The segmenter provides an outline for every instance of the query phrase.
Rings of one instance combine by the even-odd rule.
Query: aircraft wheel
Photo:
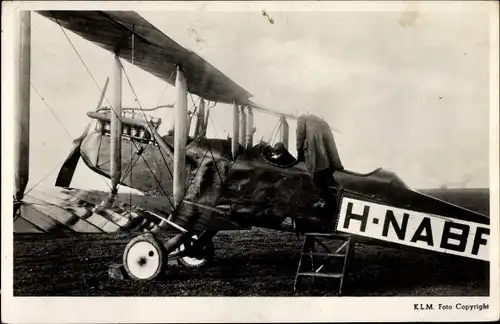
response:
[[[147,234],[139,235],[130,241],[125,248],[123,256],[123,265],[128,275],[135,280],[152,280],[162,273],[164,265],[165,255],[163,246],[157,238],[153,234],[149,233]]]
[[[212,240],[210,240],[202,247],[194,247],[192,255],[182,257],[177,259],[178,264],[190,268],[199,268],[203,266],[212,260],[214,255],[214,244]],[[197,235],[193,235],[190,241],[191,246],[194,246],[198,237]],[[180,252],[186,249],[186,247],[183,243],[179,248]]]

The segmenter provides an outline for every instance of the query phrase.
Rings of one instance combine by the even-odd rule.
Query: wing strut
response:
[[[249,149],[253,147],[253,127],[254,129],[253,122],[253,112],[252,107],[248,106],[247,109],[247,117],[246,136],[246,148]]]
[[[116,193],[121,177],[121,155],[122,147],[121,143],[122,127],[121,119],[122,115],[122,70],[119,57],[115,54],[114,58],[113,95],[113,104],[111,108],[111,128],[110,163],[112,188],[111,189],[112,193]]]
[[[174,166],[173,183],[174,205],[177,209],[181,204],[185,189],[185,180],[186,176],[185,163],[185,151],[187,139],[187,132],[188,128],[187,121],[187,85],[183,70],[180,66],[177,66],[177,74],[175,83],[177,94],[175,105],[174,148]]]
[[[239,109],[238,105],[235,101],[233,104],[233,117],[232,138],[232,144],[231,149],[232,147],[232,151],[233,161],[234,159],[235,161],[239,146],[239,125],[240,127],[239,118]]]
[[[246,137],[246,114],[244,106],[241,106],[240,109],[240,118],[239,123],[240,121],[239,130],[239,142],[241,145],[241,146],[245,147]]]
[[[287,150],[289,145],[289,126],[287,120],[285,116],[281,116],[280,119],[281,119],[280,132],[280,140],[284,145]]]
[[[17,90],[16,99],[16,116],[15,157],[15,201],[19,201],[23,199],[25,190],[29,179],[29,157],[30,123],[30,71],[31,59],[30,55],[31,49],[31,11],[20,11],[19,24],[18,45],[16,49],[18,63],[16,77]]]
[[[206,134],[204,129],[205,109],[205,100],[202,98],[200,98],[200,103],[198,108],[198,112],[196,122],[195,132],[194,137],[196,138],[200,137],[202,138],[206,137]]]

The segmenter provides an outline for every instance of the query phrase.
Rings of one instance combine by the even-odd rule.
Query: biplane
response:
[[[204,266],[214,255],[213,238],[218,231],[247,229],[259,227],[316,236],[338,235],[360,242],[442,253],[489,262],[488,241],[490,220],[487,216],[412,190],[393,172],[380,168],[365,174],[345,170],[333,173],[337,186],[331,187],[325,204],[316,204],[321,198],[310,173],[303,162],[281,164],[273,162],[270,143],[261,141],[254,144],[253,112],[276,114],[281,120],[280,141],[288,147],[288,119],[298,117],[261,106],[253,102],[251,94],[199,56],[179,45],[135,12],[115,11],[38,11],[40,15],[110,52],[110,63],[114,65],[111,106],[101,106],[108,83],[104,87],[97,109],[86,113],[90,123],[79,138],[74,140],[74,145],[59,173],[54,189],[44,192],[35,190],[24,196],[28,176],[29,128],[29,58],[30,12],[21,12],[18,81],[16,160],[16,191],[14,201],[14,232],[65,232],[108,233],[121,231],[144,232],[130,240],[123,254],[123,266],[129,276],[139,280],[151,280],[163,272],[168,260],[175,260],[188,267]],[[175,110],[174,131],[163,135],[157,132],[162,121],[148,115],[148,108],[122,108],[122,59],[176,87],[176,103],[166,108]],[[226,139],[207,138],[206,133],[210,116],[209,102],[232,105],[233,128],[231,137]],[[80,159],[93,171],[111,180],[110,192],[71,188],[72,177]],[[188,112],[187,94],[195,94],[200,100],[194,112]],[[134,188],[145,194],[130,195],[116,192],[119,185]],[[164,243],[155,234],[164,230],[174,236]]]

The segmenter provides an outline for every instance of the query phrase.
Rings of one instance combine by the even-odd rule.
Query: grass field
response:
[[[215,259],[203,269],[188,269],[178,266],[169,267],[166,277],[150,282],[116,281],[109,278],[107,273],[110,263],[121,262],[123,250],[131,237],[125,234],[109,235],[83,235],[60,237],[36,234],[16,235],[14,245],[14,295],[19,296],[185,296],[255,296],[336,295],[337,281],[317,280],[312,291],[305,279],[298,292],[293,293],[293,283],[302,241],[293,234],[259,229],[248,231],[218,233],[214,240],[216,249]],[[344,295],[355,296],[485,296],[489,294],[489,264],[454,257],[370,246],[358,245],[351,271],[345,282]],[[453,203],[453,197],[459,197],[468,208],[476,206],[475,211],[488,210],[484,200],[469,194],[447,197]]]

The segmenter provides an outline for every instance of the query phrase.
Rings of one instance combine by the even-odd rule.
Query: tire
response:
[[[214,244],[212,240],[210,240],[198,251],[201,252],[201,255],[193,256],[187,256],[178,258],[177,261],[178,264],[188,268],[199,268],[204,266],[212,260],[214,256]],[[183,243],[179,248],[181,251],[185,249],[185,245]],[[192,239],[197,240],[197,235],[193,235]]]
[[[157,278],[163,271],[165,264],[165,251],[163,246],[159,240],[151,233],[147,233],[136,237],[129,242],[126,247],[123,254],[123,265],[129,277],[135,280],[141,280],[148,281]]]

